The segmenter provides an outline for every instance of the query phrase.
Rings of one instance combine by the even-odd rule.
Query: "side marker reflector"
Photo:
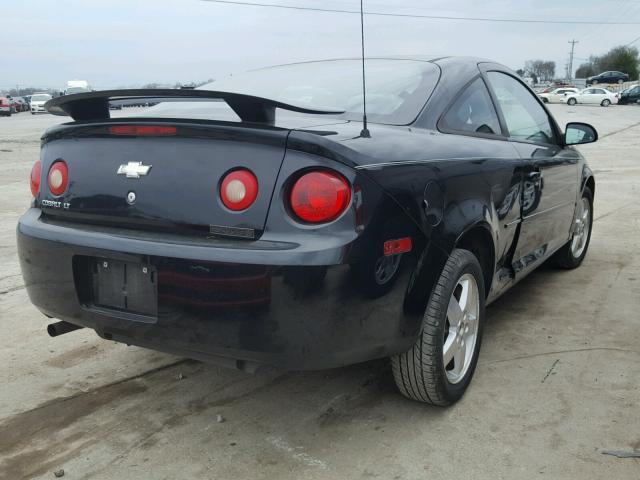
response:
[[[384,255],[387,256],[399,254],[408,252],[412,250],[412,241],[411,237],[404,237],[404,238],[392,240],[389,240],[384,243]]]

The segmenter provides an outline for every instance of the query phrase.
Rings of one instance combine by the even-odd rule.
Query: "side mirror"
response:
[[[596,142],[598,139],[598,134],[594,127],[585,123],[573,122],[567,124],[564,139],[566,145],[576,145]]]

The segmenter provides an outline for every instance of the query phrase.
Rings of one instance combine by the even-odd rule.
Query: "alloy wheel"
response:
[[[586,247],[589,236],[589,232],[591,225],[591,205],[588,198],[583,197],[579,205],[580,209],[574,223],[574,231],[571,243],[571,252],[574,258],[580,258]]]
[[[480,300],[476,281],[473,275],[466,273],[458,281],[454,289],[448,304],[443,345],[443,361],[448,381],[453,384],[460,382],[465,376],[472,362],[478,335]]]

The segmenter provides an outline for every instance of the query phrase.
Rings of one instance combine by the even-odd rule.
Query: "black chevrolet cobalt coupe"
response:
[[[493,62],[470,58],[400,59],[366,59],[366,105],[368,125],[362,124],[364,102],[360,60],[335,60],[286,65],[253,71],[192,90],[130,90],[91,92],[54,98],[46,106],[51,113],[70,115],[74,121],[49,128],[42,138],[41,156],[31,173],[32,207],[21,217],[17,230],[21,266],[30,299],[46,316],[61,320],[47,327],[52,337],[85,326],[104,338],[249,370],[266,364],[287,369],[324,369],[389,356],[399,390],[410,399],[446,406],[462,397],[477,364],[486,315],[484,307],[548,259],[563,269],[579,267],[587,252],[593,219],[594,177],[580,153],[572,145],[596,141],[598,135],[590,125],[571,122],[563,132],[538,98],[512,71]],[[129,116],[109,119],[110,105],[132,99],[157,105]]]

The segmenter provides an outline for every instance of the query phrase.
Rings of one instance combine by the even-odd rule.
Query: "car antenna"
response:
[[[371,137],[370,133],[367,127],[366,100],[366,92],[365,69],[365,57],[364,34],[364,19],[363,4],[363,0],[360,0],[360,9],[361,31],[361,41],[362,63],[362,78],[363,100],[363,127],[360,133],[360,137],[367,138]]]

